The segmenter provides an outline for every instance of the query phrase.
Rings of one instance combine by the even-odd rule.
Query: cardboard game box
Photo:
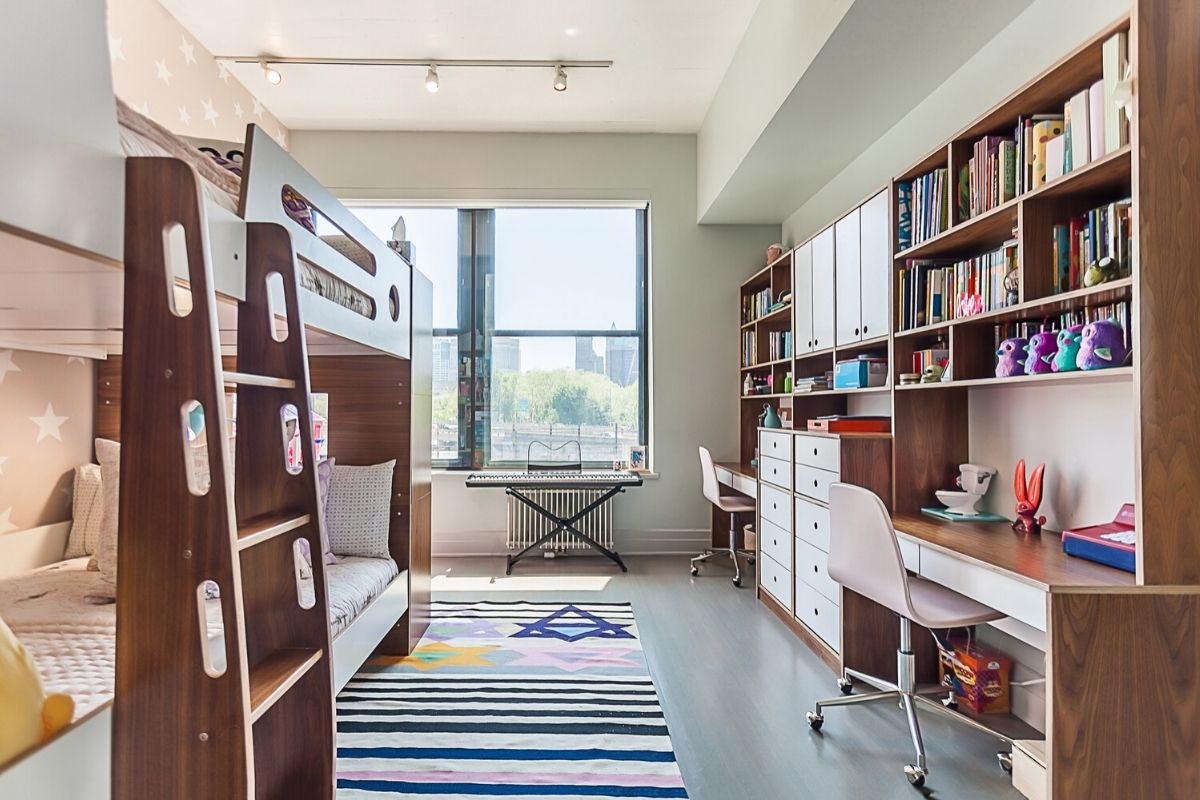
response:
[[[1094,526],[1065,530],[1062,535],[1062,546],[1066,553],[1130,572],[1136,572],[1135,504],[1128,503],[1123,505],[1112,522]]]
[[[939,651],[939,675],[941,684],[954,692],[960,703],[969,707],[977,713],[1007,713],[1010,707],[1009,684],[1012,662],[1007,656],[974,642],[969,643],[964,638],[951,641],[952,649]]]

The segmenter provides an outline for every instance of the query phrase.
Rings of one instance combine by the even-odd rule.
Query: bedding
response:
[[[157,123],[131,108],[120,99],[116,98],[121,145],[126,156],[141,157],[166,156],[180,159],[192,165],[201,177],[201,186],[206,198],[234,214],[238,213],[241,185],[241,164],[222,158],[218,161],[202,152]],[[374,304],[368,295],[347,282],[309,263],[300,261],[300,286],[366,317],[374,317]],[[320,237],[341,254],[368,273],[374,274],[375,268],[369,252],[343,234]],[[281,202],[287,215],[315,234],[316,226],[314,210],[288,186],[282,189]]]
[[[87,557],[57,563],[28,573],[0,580],[0,614],[32,655],[47,692],[69,693],[75,701],[75,719],[80,718],[112,698],[115,664],[115,603],[111,599],[111,587],[98,572],[86,570]],[[386,587],[399,573],[393,560],[348,557],[326,568],[332,636],[337,637]],[[207,602],[209,637],[221,636],[219,602]]]

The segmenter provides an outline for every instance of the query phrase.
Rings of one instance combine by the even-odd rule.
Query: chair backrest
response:
[[[891,518],[881,499],[870,490],[850,484],[838,482],[831,484],[829,492],[830,522],[830,545],[827,574],[837,583],[886,607],[898,614],[911,618],[913,614],[908,591],[908,580]]]
[[[721,496],[715,465],[711,455],[707,449],[701,445],[698,449],[702,476],[702,490],[704,497],[713,503],[719,504]]]

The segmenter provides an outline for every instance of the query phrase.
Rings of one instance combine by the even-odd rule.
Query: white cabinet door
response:
[[[836,327],[836,337],[838,345],[855,343],[861,339],[861,302],[862,288],[860,284],[860,224],[859,209],[856,208],[835,223]]]
[[[835,240],[834,228],[830,227],[818,234],[812,241],[812,308],[813,350],[821,350],[834,347],[834,323],[835,307],[834,286],[835,264],[834,254]]]
[[[813,341],[812,242],[807,242],[796,249],[793,261],[793,292],[794,350],[797,355],[808,353],[814,349]]]
[[[889,308],[891,297],[892,256],[889,245],[888,206],[888,192],[884,191],[869,200],[860,208],[861,248],[861,338],[868,339],[885,335],[889,330]]]

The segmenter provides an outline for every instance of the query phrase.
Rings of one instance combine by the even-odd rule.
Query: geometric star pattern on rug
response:
[[[475,620],[434,623],[430,625],[424,636],[431,641],[443,641],[460,638],[497,638],[503,636],[502,632],[494,625],[482,619],[473,619]]]
[[[373,666],[387,666],[398,665],[415,668],[423,671],[452,666],[471,666],[494,667],[495,663],[485,658],[485,654],[500,650],[495,646],[461,647],[450,646],[443,642],[436,642],[431,644],[418,646],[408,657],[378,657],[370,661]]]
[[[521,630],[513,634],[513,638],[551,638],[569,642],[576,642],[588,638],[605,639],[630,639],[634,637],[628,632],[629,625],[610,622],[590,612],[582,610],[573,605],[566,605],[547,616],[534,622],[520,624]]]
[[[635,668],[641,666],[635,661],[624,657],[633,652],[635,648],[614,647],[610,645],[596,647],[587,645],[543,647],[531,642],[527,644],[514,644],[511,649],[522,654],[520,658],[507,662],[506,667],[551,667],[570,673],[593,668]]]

